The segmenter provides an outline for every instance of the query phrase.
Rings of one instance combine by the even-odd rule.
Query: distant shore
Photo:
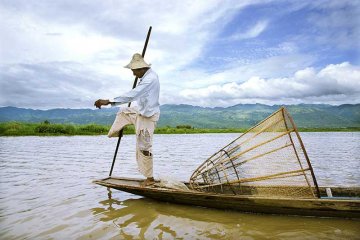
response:
[[[0,123],[0,136],[64,136],[87,135],[106,135],[111,126],[94,124],[79,125],[71,124],[57,124],[45,122],[41,123],[6,122],[4,123]],[[188,125],[181,125],[174,127],[168,126],[155,128],[155,134],[186,134],[209,133],[243,133],[248,129],[240,128],[218,129],[194,128]],[[299,132],[355,132],[360,131],[360,127],[350,127],[346,128],[299,128]],[[127,126],[124,130],[124,134],[134,134],[134,126]]]

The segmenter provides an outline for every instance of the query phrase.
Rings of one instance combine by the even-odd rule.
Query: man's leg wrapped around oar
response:
[[[122,109],[118,112],[115,120],[108,134],[108,137],[117,137],[121,129],[127,125],[131,124],[135,124],[136,136],[136,158],[139,172],[146,177],[144,184],[144,186],[150,185],[154,183],[153,172],[153,157],[152,148],[153,136],[156,125],[159,118],[159,114],[156,114],[151,117],[145,117],[139,114],[136,108],[131,107],[127,107]]]

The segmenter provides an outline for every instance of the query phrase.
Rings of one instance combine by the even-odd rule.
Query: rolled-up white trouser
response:
[[[121,129],[127,125],[133,124],[135,126],[136,134],[136,158],[139,172],[146,177],[153,177],[153,162],[152,145],[153,135],[157,122],[159,118],[159,114],[155,114],[150,117],[146,117],[141,115],[136,108],[128,107],[127,108],[123,108],[118,112],[115,120],[108,134],[108,137],[118,137]],[[146,156],[142,151],[147,151],[152,154],[150,156]]]

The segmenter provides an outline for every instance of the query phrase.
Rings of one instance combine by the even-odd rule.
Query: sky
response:
[[[0,0],[0,106],[10,106],[40,109],[63,108],[93,108],[94,101],[100,98],[111,99],[131,90],[134,79],[132,72],[124,67],[136,52],[141,53],[149,26],[153,27],[145,59],[159,76],[161,85],[160,104],[188,104],[206,107],[224,107],[240,104],[260,103],[265,104],[328,104],[335,105],[360,103],[360,1],[334,0],[259,0],[206,0],[201,1],[173,0],[132,1],[124,0],[49,0]]]

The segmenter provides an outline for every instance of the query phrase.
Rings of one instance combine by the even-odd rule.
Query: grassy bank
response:
[[[40,123],[33,123],[11,122],[4,123],[0,123],[0,136],[51,136],[70,135],[68,136],[77,135],[104,135],[108,133],[110,126],[93,124],[82,125],[64,124],[54,124],[46,122]],[[246,129],[201,129],[193,128],[185,125],[183,126],[171,127],[169,126],[156,128],[155,133],[158,134],[181,134],[204,133],[225,133],[242,132]],[[134,134],[135,131],[133,126],[127,126],[124,130],[124,134]]]
[[[48,122],[38,123],[7,122],[3,123],[0,123],[0,136],[60,136],[65,135],[69,136],[78,135],[105,135],[109,130],[110,126],[99,125],[95,124],[80,125],[66,124],[53,124]],[[182,126],[172,127],[169,126],[156,128],[155,133],[158,134],[183,134],[206,133],[240,133],[246,131],[246,129],[202,129],[194,128],[188,125],[180,125]],[[356,127],[352,128],[301,128],[298,130],[305,132],[312,132],[349,131],[360,131],[360,127]],[[125,134],[134,134],[134,126],[127,126],[124,131]]]
[[[46,122],[42,123],[32,123],[10,122],[0,123],[0,136],[46,136],[69,135],[96,135],[107,134],[109,127],[93,124],[83,125],[61,124],[51,124]]]

